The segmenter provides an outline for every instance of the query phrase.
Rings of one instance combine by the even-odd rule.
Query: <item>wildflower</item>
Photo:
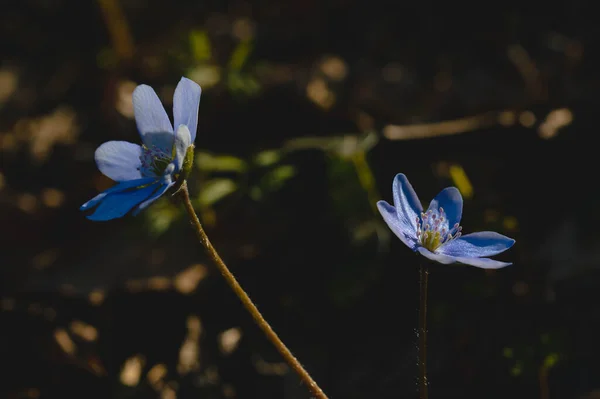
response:
[[[454,187],[449,187],[441,191],[431,202],[428,209],[424,212],[421,204],[415,192],[404,174],[398,174],[394,180],[393,185],[394,207],[384,201],[378,201],[377,206],[385,221],[402,242],[414,251],[419,253],[428,258],[443,264],[449,264],[457,262],[487,269],[495,269],[511,265],[511,263],[502,262],[486,258],[500,253],[508,249],[514,244],[515,240],[494,232],[488,231],[462,235],[462,228],[459,224],[462,216],[463,199],[459,191]]]
[[[94,212],[86,217],[91,220],[104,221],[121,217],[133,209],[134,216],[147,207],[170,189],[175,188],[183,182],[193,153],[193,144],[196,135],[199,103],[202,89],[194,82],[186,78],[182,78],[176,88],[173,100],[173,108],[175,131],[164,108],[154,90],[146,85],[140,85],[133,91],[133,102],[135,119],[143,144],[139,145],[123,141],[109,141],[98,147],[95,153],[95,160],[99,170],[105,175],[118,183],[81,206],[80,210],[84,211],[96,207]]]

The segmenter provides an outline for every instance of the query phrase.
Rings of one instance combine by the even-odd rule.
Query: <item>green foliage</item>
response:
[[[206,152],[199,151],[196,156],[196,165],[198,169],[206,173],[221,172],[230,172],[243,173],[247,170],[248,166],[247,162],[240,158],[235,156],[226,154],[216,155]]]
[[[205,62],[211,60],[212,56],[210,40],[207,33],[203,30],[192,30],[189,35],[190,48],[192,55],[193,59],[198,62]]]
[[[507,360],[509,368],[508,371],[513,377],[530,376],[535,376],[541,373],[545,374],[560,361],[561,357],[560,353],[564,352],[562,336],[557,332],[547,332],[540,335],[537,340],[533,340],[527,344],[518,344],[505,347],[502,352],[503,357]]]
[[[261,89],[261,85],[255,75],[253,66],[248,63],[254,47],[253,42],[249,39],[238,42],[230,54],[227,63],[218,63],[213,54],[210,36],[205,30],[196,29],[191,31],[188,36],[188,49],[177,55],[181,63],[185,64],[186,75],[200,84],[205,90],[220,84],[224,85],[233,95],[253,96],[258,94]]]
[[[205,182],[198,196],[198,201],[201,207],[207,207],[213,205],[230,194],[234,193],[238,189],[237,184],[234,180],[226,178],[215,178]]]

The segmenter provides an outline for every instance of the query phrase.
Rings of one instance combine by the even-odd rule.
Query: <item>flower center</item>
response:
[[[422,212],[420,217],[416,217],[417,225],[417,237],[421,245],[430,251],[433,252],[442,245],[461,236],[462,227],[457,223],[449,229],[448,221],[444,209],[440,207],[439,209],[430,209],[424,213]]]
[[[142,155],[140,156],[141,164],[140,170],[144,176],[149,177],[162,176],[168,165],[172,162],[173,158],[172,154],[169,154],[155,145],[149,148],[144,145],[142,147]]]

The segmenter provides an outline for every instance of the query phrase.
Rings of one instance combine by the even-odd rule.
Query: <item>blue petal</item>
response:
[[[512,263],[502,262],[487,258],[479,258],[455,257],[456,261],[465,264],[485,269],[496,269],[501,268],[512,265]]]
[[[407,224],[407,222],[399,218],[396,209],[385,201],[378,201],[377,206],[384,220],[395,235],[406,245],[414,251],[416,247],[416,236],[411,225]]]
[[[153,132],[151,133],[146,133],[143,138],[144,145],[148,148],[151,148],[155,147],[159,149],[163,152],[168,155],[172,155],[173,144],[175,137],[172,133],[168,132]]]
[[[121,217],[128,213],[135,206],[143,202],[155,193],[155,191],[161,187],[159,183],[155,183],[145,187],[131,191],[112,193],[108,194],[100,203],[94,212],[86,218],[95,221],[105,221]]]
[[[394,203],[399,219],[401,220],[403,225],[410,226],[410,235],[416,238],[417,224],[417,219],[423,210],[419,199],[405,175],[400,173],[396,175],[393,184],[393,195]]]
[[[429,259],[443,264],[460,263],[477,267],[487,269],[495,269],[505,267],[510,265],[513,263],[502,262],[487,258],[480,258],[458,257],[451,256],[432,252],[423,247],[418,247],[417,251]]]
[[[515,240],[495,232],[485,231],[470,234],[462,236],[443,245],[437,249],[438,253],[456,257],[486,257],[495,255],[503,252],[513,246]]]
[[[174,125],[176,127],[180,125],[186,125],[190,132],[192,144],[195,141],[200,100],[201,94],[201,87],[193,81],[184,77],[183,76],[177,86],[174,95],[173,103]]]
[[[181,170],[186,153],[192,142],[190,132],[186,125],[179,125],[176,132],[174,145],[175,155],[174,161],[176,166],[177,171]]]
[[[176,171],[176,167],[173,161],[165,168],[165,170],[161,179],[160,178],[161,184],[170,184],[172,181],[173,175]]]
[[[136,123],[143,142],[146,143],[144,136],[149,133],[173,133],[173,128],[166,112],[163,106],[155,92],[150,86],[144,85],[138,85],[133,93],[133,104]]]
[[[443,208],[447,218],[450,230],[455,224],[460,222],[462,216],[463,200],[461,195],[458,189],[454,187],[448,187],[441,191],[431,202],[428,209],[436,209]]]
[[[99,146],[95,153],[95,160],[99,170],[105,175],[111,179],[118,182],[139,179],[142,177],[140,172],[141,162],[140,158],[141,154],[141,148],[139,145],[123,141],[109,141]]]
[[[431,260],[444,264],[449,264],[457,262],[457,259],[453,257],[441,254],[434,253],[425,248],[421,246],[420,245],[417,249],[417,250],[420,254],[426,257]]]
[[[84,204],[80,208],[80,210],[83,211],[90,209],[96,205],[104,198],[108,195],[112,193],[121,192],[130,189],[138,187],[147,185],[156,181],[156,178],[149,177],[123,182],[112,187],[99,194],[95,197]]]
[[[159,198],[170,188],[176,183],[172,182],[168,184],[163,184],[155,193],[146,200],[139,205],[132,213],[132,215],[136,216],[137,214],[146,208]]]

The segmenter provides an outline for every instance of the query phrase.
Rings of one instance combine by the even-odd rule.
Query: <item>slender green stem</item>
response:
[[[187,212],[191,219],[198,238],[206,250],[209,256],[215,264],[231,288],[258,325],[290,366],[307,386],[311,393],[318,399],[328,399],[325,394],[287,347],[281,340],[237,281],[212,245],[196,214],[190,199],[187,185],[185,181],[178,192],[182,199]]]
[[[419,319],[419,369],[419,385],[420,399],[428,399],[427,361],[427,301],[428,279],[429,272],[427,265],[423,264],[420,267],[420,296]]]

